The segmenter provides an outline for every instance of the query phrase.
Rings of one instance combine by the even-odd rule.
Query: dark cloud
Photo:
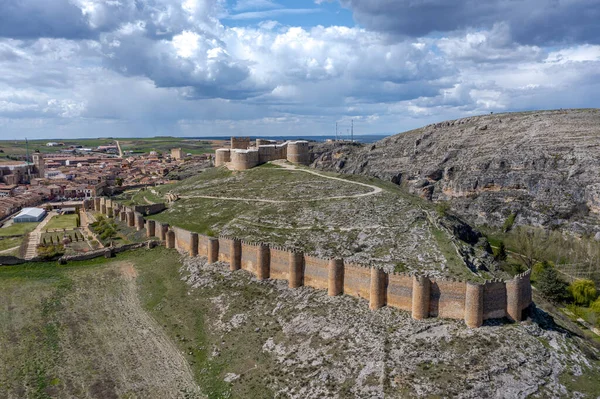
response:
[[[356,20],[369,29],[395,34],[418,37],[437,32],[448,32],[472,28],[490,29],[494,24],[505,23],[509,26],[514,40],[520,43],[540,45],[559,43],[600,43],[600,0],[422,0],[340,0],[343,5],[353,10]]]
[[[87,18],[79,7],[67,0],[0,0],[0,37],[6,37],[24,39],[47,37],[57,38],[61,37],[76,38],[89,38],[95,35]]]

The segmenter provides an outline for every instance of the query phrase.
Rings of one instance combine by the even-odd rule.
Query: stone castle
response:
[[[253,273],[259,280],[270,279],[288,280],[290,289],[305,286],[327,290],[330,296],[344,294],[367,299],[372,310],[385,306],[390,306],[410,312],[414,319],[437,317],[464,320],[468,327],[480,327],[485,320],[506,317],[514,321],[521,321],[532,302],[530,270],[507,281],[497,279],[478,283],[461,281],[454,279],[444,279],[415,274],[387,273],[381,269],[346,262],[342,259],[323,259],[307,255],[301,252],[259,243],[251,243],[230,237],[210,237],[152,220],[147,220],[141,212],[148,214],[156,210],[127,207],[105,198],[84,201],[85,209],[92,209],[111,217],[115,217],[140,231],[145,229],[147,237],[157,237],[169,248],[174,248],[187,253],[191,256],[205,256],[210,263],[220,261],[228,263],[232,272],[241,269]]]
[[[231,148],[222,148],[216,150],[215,159],[215,166],[226,166],[233,170],[246,170],[270,161],[283,159],[295,164],[308,165],[311,161],[308,141],[301,140],[297,141],[287,141],[279,145],[275,141],[262,139],[257,139],[254,147],[251,146],[251,142],[249,138],[243,138],[231,137]]]

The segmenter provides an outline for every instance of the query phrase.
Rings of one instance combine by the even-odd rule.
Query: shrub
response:
[[[591,310],[592,310],[597,313],[600,314],[600,298],[597,298],[590,306]]]
[[[545,268],[549,266],[553,267],[555,266],[553,262],[549,261],[545,261],[543,262],[538,262],[532,267],[531,280],[535,282],[538,278],[540,274]]]
[[[440,202],[436,205],[435,209],[439,216],[443,217],[447,215],[451,208],[449,203],[444,201],[445,202]]]
[[[506,232],[510,231],[511,230],[513,226],[517,215],[515,213],[511,213],[507,218],[504,223],[503,226],[503,231]]]
[[[563,280],[561,280],[556,269],[548,262],[544,261],[541,265],[541,269],[537,277],[537,288],[540,290],[541,294],[549,300],[555,302],[560,302],[566,300],[568,296],[567,285]]]
[[[503,241],[500,241],[498,248],[494,248],[493,251],[494,257],[496,261],[506,261],[507,258],[506,247]]]
[[[569,290],[576,304],[584,306],[589,306],[592,302],[596,300],[597,296],[597,291],[594,282],[590,280],[576,280],[569,286]]]

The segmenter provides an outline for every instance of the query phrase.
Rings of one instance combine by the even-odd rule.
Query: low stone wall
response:
[[[154,204],[144,205],[139,205],[133,206],[134,213],[135,212],[137,212],[147,216],[149,215],[153,215],[161,212],[166,209],[166,204],[164,203],[158,203]]]
[[[373,310],[385,305],[411,312],[413,318],[439,317],[464,320],[469,327],[479,327],[486,319],[507,317],[515,321],[522,321],[524,312],[532,303],[530,270],[508,281],[493,280],[480,284],[449,279],[443,279],[414,274],[386,273],[382,270],[357,264],[345,263],[343,259],[326,259],[310,256],[280,247],[270,247],[262,243],[252,243],[229,237],[212,238],[176,227],[169,227],[166,244],[168,248],[174,247],[193,256],[207,256],[210,263],[218,260],[230,263],[231,270],[243,269],[254,274],[259,280],[268,278],[288,280],[291,289],[304,285],[319,289],[327,289],[329,295],[345,294],[366,299]]]

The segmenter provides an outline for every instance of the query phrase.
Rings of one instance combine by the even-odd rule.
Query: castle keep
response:
[[[267,162],[275,160],[284,159],[294,164],[307,165],[310,163],[310,155],[308,142],[303,140],[295,141],[288,141],[279,145],[274,141],[262,139],[257,139],[255,147],[251,147],[249,138],[241,138],[231,137],[231,148],[222,148],[216,150],[215,159],[215,166],[226,166],[233,170],[246,170]]]
[[[507,317],[515,321],[522,321],[525,310],[533,303],[530,281],[530,271],[521,274],[508,281],[492,280],[480,284],[452,279],[444,279],[415,274],[387,273],[380,269],[347,262],[342,259],[321,259],[300,252],[261,243],[252,243],[229,237],[210,237],[158,222],[145,219],[143,213],[151,210],[126,207],[105,198],[84,201],[84,207],[127,222],[139,230],[145,229],[148,237],[158,236],[168,248],[175,248],[190,255],[207,257],[210,263],[220,261],[229,263],[231,271],[242,269],[254,274],[259,280],[270,279],[288,280],[290,288],[297,288],[304,285],[319,289],[327,290],[330,296],[344,294],[368,300],[372,311],[387,305],[410,312],[414,319],[437,317],[464,320],[468,327],[480,327],[484,320]]]

